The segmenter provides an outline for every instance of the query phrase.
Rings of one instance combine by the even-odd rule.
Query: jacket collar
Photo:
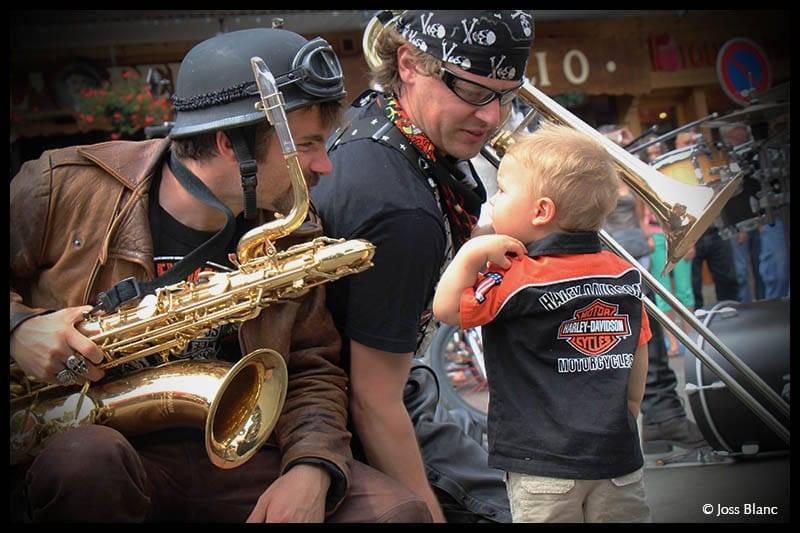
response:
[[[553,233],[541,239],[532,242],[527,245],[527,249],[529,257],[534,257],[546,255],[558,255],[592,253],[596,253],[602,250],[601,242],[597,232],[567,232],[565,233]]]
[[[130,142],[124,141],[111,141],[78,148],[79,153],[99,166],[131,190],[136,189],[142,182],[151,177],[155,168],[161,161],[164,154],[170,145],[170,139],[153,139],[155,140]]]

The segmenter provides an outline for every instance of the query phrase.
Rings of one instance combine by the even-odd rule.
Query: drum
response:
[[[693,185],[710,183],[727,177],[730,172],[730,159],[726,150],[718,150],[705,143],[701,143],[668,152],[653,161],[652,166],[662,173],[678,181]]]
[[[764,212],[758,205],[757,194],[760,190],[761,186],[760,182],[750,176],[745,176],[742,182],[742,190],[728,201],[723,208],[717,223],[720,235],[724,239],[730,238],[739,232],[747,232],[758,228],[759,224],[763,222]]]
[[[706,325],[731,351],[785,401],[789,402],[789,308],[789,298],[743,304],[727,301],[716,305],[705,319]],[[714,450],[750,454],[788,450],[788,446],[739,399],[728,388],[718,377],[690,353],[686,353],[685,364],[686,392],[693,415],[702,434]],[[702,338],[697,341],[704,351],[781,423],[788,427],[790,422],[726,360]],[[732,308],[734,313],[716,312],[721,308]]]

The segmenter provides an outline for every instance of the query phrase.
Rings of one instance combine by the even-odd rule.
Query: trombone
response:
[[[518,95],[533,108],[514,131],[502,131],[494,136],[489,143],[491,150],[485,147],[480,152],[496,167],[516,136],[538,115],[542,119],[572,128],[587,135],[601,144],[610,155],[623,180],[648,206],[658,219],[667,238],[667,263],[663,273],[670,271],[718,216],[729,199],[736,194],[742,180],[741,171],[716,192],[712,187],[680,183],[662,174],[608,139],[525,80]],[[710,344],[762,394],[789,422],[789,405],[723,343],[711,330],[706,327],[605,231],[600,230],[600,238],[607,246],[638,269],[648,286],[659,295],[701,336]],[[648,298],[643,298],[646,308],[661,324],[671,332],[700,360],[719,377],[728,388],[789,446],[790,433],[787,427],[760,403],[724,369]],[[383,31],[397,23],[402,11],[383,11],[372,18],[365,28],[362,44],[365,59],[370,69],[374,70],[382,63],[374,48]]]

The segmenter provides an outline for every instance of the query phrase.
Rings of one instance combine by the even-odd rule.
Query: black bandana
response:
[[[522,80],[529,56],[534,35],[533,11],[513,10],[475,10],[449,11],[409,10],[404,13],[397,25],[397,29],[405,39],[420,50],[477,75],[504,80]]]

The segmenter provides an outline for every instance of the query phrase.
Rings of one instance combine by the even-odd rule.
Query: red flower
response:
[[[150,116],[151,115],[146,115],[144,121],[145,124],[148,125],[153,124],[155,120],[154,117]]]
[[[118,111],[113,114],[113,118],[116,120],[120,120],[122,116],[120,112],[119,113]]]
[[[121,138],[121,134],[116,132],[115,132],[111,134],[110,137],[113,140],[117,140]]]
[[[90,114],[86,114],[83,118],[88,124],[92,124],[94,122],[95,118],[94,116]]]

